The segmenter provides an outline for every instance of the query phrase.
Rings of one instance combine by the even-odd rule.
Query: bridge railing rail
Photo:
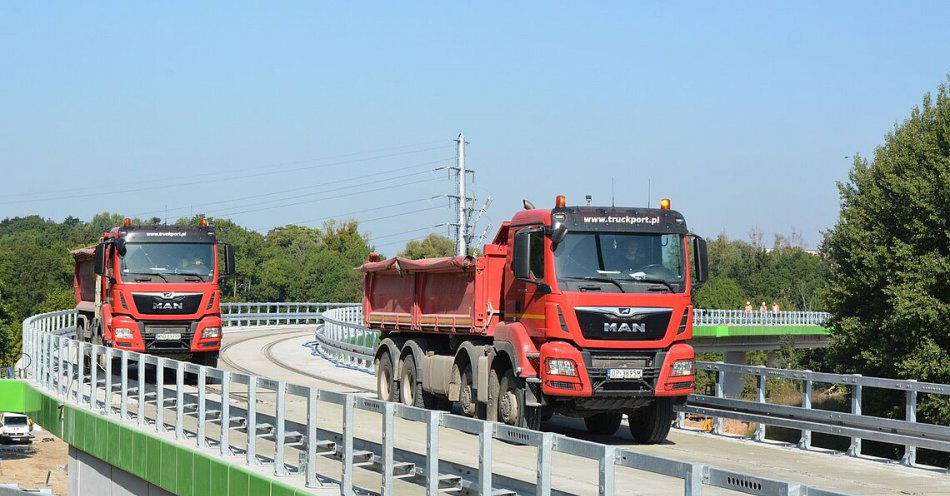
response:
[[[68,337],[75,328],[77,313],[71,310],[33,316],[23,322],[23,352],[34,359],[22,371],[29,382],[64,402],[108,416],[144,430],[154,430],[170,441],[220,453],[222,458],[242,457],[246,465],[271,467],[273,477],[315,490],[329,490],[346,495],[378,491],[355,486],[357,469],[380,472],[379,495],[394,495],[396,478],[422,485],[427,495],[434,496],[447,489],[483,496],[510,494],[571,494],[555,488],[554,474],[556,452],[597,462],[598,495],[613,495],[615,467],[626,467],[679,479],[686,495],[700,495],[705,485],[756,495],[832,496],[839,494],[805,485],[766,478],[697,463],[685,462],[597,443],[373,399],[353,393],[340,393],[83,342]],[[495,440],[536,448],[535,480],[508,477],[493,471],[493,444]],[[477,436],[477,465],[472,467],[442,458],[439,447],[442,430],[462,431]],[[395,447],[395,419],[424,424],[426,437],[424,453]],[[318,402],[342,406],[342,428],[337,432],[318,426]],[[379,443],[356,420],[356,411],[376,412],[382,429]],[[339,479],[317,473],[317,460],[324,458],[340,461]],[[288,415],[288,398],[292,396],[306,400],[306,418],[300,421]],[[355,318],[356,310],[341,308],[327,311],[341,318]],[[262,392],[273,398],[273,405],[265,408],[257,399]],[[153,384],[147,382],[146,365],[158,368]],[[244,443],[231,432],[235,426],[245,433]],[[174,379],[166,384],[164,370],[174,371]]]
[[[850,444],[846,452],[849,456],[862,456],[862,438],[905,447],[901,463],[910,466],[916,465],[917,447],[950,453],[950,426],[918,422],[917,411],[919,396],[923,394],[950,396],[950,385],[848,374],[839,374],[732,364],[717,362],[697,362],[697,368],[715,373],[714,395],[693,394],[680,410],[677,426],[683,426],[682,414],[689,413],[714,417],[713,432],[721,434],[723,430],[722,417],[759,423],[752,439],[759,441],[765,440],[765,426],[770,425],[801,430],[798,447],[806,450],[812,448],[812,431],[851,438]],[[896,419],[867,415],[862,411],[864,391],[874,388],[901,392],[904,396],[904,419]],[[848,390],[849,410],[844,412],[815,408],[812,400],[815,383],[838,386]],[[801,390],[800,405],[773,404],[766,400],[767,379],[783,379],[798,382]],[[756,400],[725,397],[723,387],[727,373],[753,377],[755,382]]]
[[[736,326],[754,325],[777,326],[821,326],[826,324],[831,315],[827,312],[807,311],[753,311],[718,309],[702,309],[696,308],[694,312],[694,325],[701,326],[731,325]]]
[[[330,309],[352,307],[360,304],[354,303],[328,302],[249,302],[228,302],[220,304],[222,321],[225,325],[236,326],[279,325],[289,325],[318,323],[321,319],[322,313]]]

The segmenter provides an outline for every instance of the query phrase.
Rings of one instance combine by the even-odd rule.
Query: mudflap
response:
[[[525,405],[529,407],[534,407],[538,408],[543,406],[542,400],[543,398],[541,386],[541,379],[537,377],[528,377],[524,379],[526,384],[525,391]]]

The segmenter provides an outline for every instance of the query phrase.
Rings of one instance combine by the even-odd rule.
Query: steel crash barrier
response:
[[[694,325],[699,326],[737,325],[757,325],[802,326],[815,325],[820,326],[826,324],[831,315],[826,312],[806,311],[759,311],[694,309]]]
[[[553,474],[558,465],[578,458],[596,461],[597,494],[610,495],[615,493],[614,476],[616,468],[626,467],[680,480],[683,494],[700,495],[705,485],[759,495],[832,495],[839,494],[796,483],[770,479],[701,464],[685,462],[550,433],[540,432],[373,399],[351,393],[340,393],[138,353],[104,347],[72,339],[77,312],[63,311],[29,317],[23,324],[23,354],[31,358],[20,372],[26,381],[62,406],[76,408],[158,436],[161,443],[192,448],[247,467],[251,486],[268,482],[257,480],[263,475],[295,490],[284,494],[397,494],[396,484],[412,483],[431,496],[444,492],[483,495],[528,494],[573,494],[569,488],[555,487]],[[534,448],[536,464],[533,479],[515,477],[493,470],[493,441]],[[476,440],[477,462],[474,466],[447,458],[439,449],[444,430],[468,433]],[[397,420],[402,428],[420,429],[426,447],[418,451],[397,447],[394,431]],[[350,319],[356,310],[345,307],[325,311],[321,318],[332,325],[345,313]],[[330,410],[341,420],[339,428],[317,422],[321,413]],[[378,488],[363,487],[356,482],[367,472],[377,473]],[[306,405],[302,410],[287,408],[291,402]],[[273,317],[293,320],[301,315],[286,314]],[[147,368],[155,368],[154,381],[148,381]],[[177,486],[163,486],[164,477],[157,484],[174,492]],[[250,487],[246,479],[239,486],[243,491]],[[312,312],[312,308],[303,308],[299,313]],[[260,401],[265,394],[272,402]],[[258,322],[258,316],[244,320]],[[246,313],[263,313],[258,309]]]
[[[834,374],[712,362],[697,362],[697,368],[715,373],[715,395],[691,395],[686,405],[678,407],[677,428],[685,428],[685,414],[693,414],[714,418],[713,433],[723,434],[723,418],[727,418],[758,423],[753,440],[765,441],[765,425],[802,430],[798,446],[804,449],[811,449],[811,432],[819,432],[852,438],[846,454],[853,456],[862,456],[862,438],[903,446],[905,453],[901,460],[904,465],[916,465],[916,449],[921,448],[950,452],[950,427],[918,422],[916,414],[919,394],[950,395],[950,385],[842,374]],[[329,310],[323,314],[323,323],[316,335],[321,354],[338,363],[368,372],[373,372],[373,347],[376,331],[362,327],[362,308],[355,306]],[[903,420],[862,415],[862,393],[866,387],[902,391],[905,395],[905,416]],[[840,412],[813,408],[811,397],[815,382],[845,386],[850,389],[850,412]],[[800,381],[802,393],[801,406],[771,404],[766,402],[766,381],[769,377]],[[724,375],[729,373],[755,376],[757,400],[753,401],[725,398],[723,392]],[[827,319],[827,315],[800,315],[814,312],[788,312],[796,315],[777,320],[784,325],[794,320],[806,326]],[[736,316],[728,311],[714,318],[727,322]],[[696,316],[696,320],[709,323],[709,315]],[[718,312],[697,310],[696,312]]]

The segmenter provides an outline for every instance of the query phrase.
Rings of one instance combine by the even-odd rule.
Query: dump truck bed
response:
[[[360,269],[364,274],[363,316],[368,327],[384,330],[485,335],[490,335],[501,310],[501,286],[505,255],[504,247],[486,245],[486,255],[478,257],[446,257],[415,260],[399,257],[365,263]]]

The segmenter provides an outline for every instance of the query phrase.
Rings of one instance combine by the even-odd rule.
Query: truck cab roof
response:
[[[509,223],[504,224],[498,233],[504,230],[507,235],[507,228],[528,225],[539,225],[552,226],[562,223],[568,230],[579,231],[617,231],[659,233],[675,233],[688,234],[688,229],[683,215],[677,211],[666,209],[635,207],[584,206],[567,206],[550,209],[528,209],[517,212]]]
[[[133,225],[113,228],[110,232],[112,238],[122,237],[129,243],[160,243],[164,242],[185,243],[215,243],[215,229],[211,226],[204,227],[198,226],[175,226],[153,225]]]

